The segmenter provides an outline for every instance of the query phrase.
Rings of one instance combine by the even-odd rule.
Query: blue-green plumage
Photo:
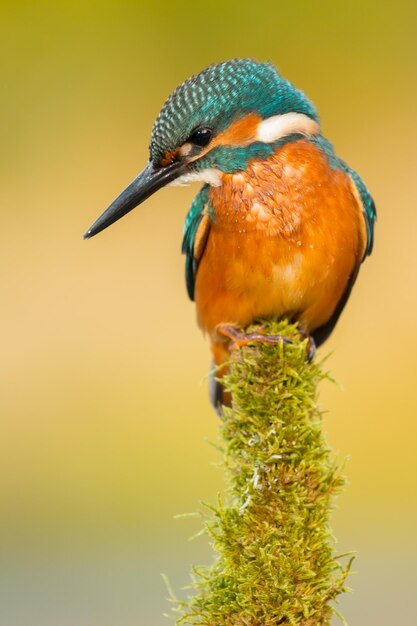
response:
[[[182,253],[186,255],[185,273],[187,290],[190,299],[194,301],[194,296],[195,280],[198,266],[198,262],[195,257],[194,252],[194,246],[196,234],[206,209],[207,209],[210,215],[209,202],[209,186],[205,184],[196,196],[186,217],[183,232]]]
[[[195,129],[201,125],[213,127],[216,132],[221,132],[230,125],[231,121],[255,111],[264,119],[277,114],[296,112],[306,115],[317,121],[318,117],[316,109],[303,92],[297,89],[279,74],[276,68],[271,63],[260,63],[252,59],[234,59],[226,62],[211,65],[201,72],[184,81],[169,97],[163,106],[153,128],[150,150],[150,158],[156,165],[165,153],[184,143]]]
[[[358,191],[362,203],[367,235],[367,243],[364,256],[368,256],[372,253],[374,240],[374,227],[377,215],[375,203],[366,186],[361,177],[351,168],[341,160],[341,166],[351,177]]]
[[[269,157],[281,146],[287,143],[301,139],[303,135],[296,133],[292,133],[284,138],[271,143],[255,142],[248,146],[234,146],[222,145],[214,147],[201,162],[196,162],[195,171],[208,168],[217,168],[226,173],[234,173],[238,171],[245,171],[250,161],[258,159],[262,160]]]

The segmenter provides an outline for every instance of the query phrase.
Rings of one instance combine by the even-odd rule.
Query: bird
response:
[[[248,58],[236,58],[211,65],[186,80],[171,93],[163,105],[152,129],[148,163],[143,170],[98,218],[83,236],[88,239],[101,232],[163,187],[198,182],[202,185],[185,219],[182,247],[185,258],[185,277],[189,298],[195,301],[199,326],[209,338],[216,374],[210,386],[211,403],[218,412],[230,401],[221,384],[233,348],[251,341],[288,342],[288,338],[245,332],[245,327],[258,320],[284,318],[298,322],[299,330],[309,341],[308,358],[331,334],[348,299],[362,263],[372,253],[376,215],[375,203],[361,177],[336,155],[332,145],[322,133],[317,110],[307,96],[284,77],[272,63]]]

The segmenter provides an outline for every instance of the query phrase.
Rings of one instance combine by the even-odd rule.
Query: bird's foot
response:
[[[284,344],[294,344],[293,340],[286,336],[277,334],[273,335],[268,335],[257,331],[247,333],[241,330],[237,327],[231,324],[217,324],[216,331],[232,341],[231,350],[234,350],[242,347],[254,342],[259,342],[272,345],[276,345],[281,342]],[[300,331],[300,335],[307,340],[307,359],[309,363],[313,360],[316,350],[316,346],[313,337],[304,331]]]
[[[299,332],[302,338],[307,339],[307,345],[306,343],[307,351],[307,361],[310,363],[313,359],[316,353],[316,346],[314,338],[309,334],[305,332],[300,330]]]
[[[235,326],[231,324],[223,324],[217,324],[216,331],[232,341],[232,350],[237,349],[254,342],[259,342],[267,344],[276,345],[281,342],[285,344],[292,344],[293,340],[282,335],[267,335],[256,331],[247,333],[239,329]]]

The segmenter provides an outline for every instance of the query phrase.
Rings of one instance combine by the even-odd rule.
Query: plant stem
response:
[[[329,624],[333,613],[331,604],[344,589],[350,565],[342,566],[334,555],[333,541],[329,526],[329,516],[335,495],[345,483],[322,433],[322,418],[317,403],[318,385],[325,375],[317,362],[309,363],[306,358],[306,342],[298,335],[297,326],[284,322],[268,321],[248,328],[268,334],[278,334],[293,338],[293,344],[273,346],[257,342],[233,351],[229,372],[223,380],[226,389],[232,395],[232,407],[225,407],[221,429],[223,463],[227,484],[226,494],[211,511],[205,527],[211,538],[216,557],[213,566],[196,568],[192,587],[197,593],[185,602],[177,602],[177,609],[181,614],[177,624],[203,624],[209,626],[265,626],[280,625],[303,626],[324,626]]]

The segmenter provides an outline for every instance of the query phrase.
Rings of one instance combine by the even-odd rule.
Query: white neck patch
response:
[[[256,140],[265,143],[272,143],[290,134],[297,133],[307,136],[319,133],[320,129],[319,124],[305,114],[295,113],[288,113],[281,115],[277,115],[267,118],[258,124]]]
[[[203,182],[208,184],[214,187],[220,186],[222,182],[222,178],[223,174],[221,170],[214,168],[207,168],[200,171],[185,174],[176,179],[169,184],[169,186],[177,186],[186,185],[192,182]]]

